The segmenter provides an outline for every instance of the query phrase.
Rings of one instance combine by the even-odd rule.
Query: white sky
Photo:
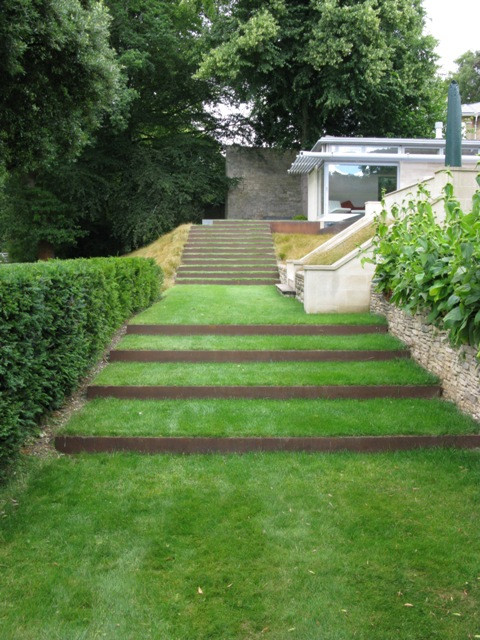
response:
[[[440,72],[444,74],[456,70],[455,59],[468,50],[480,50],[480,0],[424,0],[423,4],[427,14],[426,25],[427,29],[439,42],[437,49],[439,56]]]

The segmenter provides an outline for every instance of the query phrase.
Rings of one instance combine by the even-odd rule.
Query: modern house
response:
[[[308,217],[310,221],[320,221],[322,226],[347,219],[364,215],[367,202],[378,202],[383,195],[400,189],[429,177],[445,165],[445,139],[353,138],[326,136],[318,140],[311,151],[300,151],[289,170],[290,175],[308,175],[308,196],[307,201]],[[479,160],[480,140],[464,140],[462,144],[462,166],[474,168]]]
[[[465,138],[469,140],[480,140],[480,102],[469,104],[463,104],[461,108],[462,110],[462,123],[464,127]]]

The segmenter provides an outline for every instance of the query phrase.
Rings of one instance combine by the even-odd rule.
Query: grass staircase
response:
[[[347,449],[358,451],[386,451],[427,446],[480,446],[477,424],[440,399],[441,389],[436,378],[415,364],[402,344],[388,334],[384,319],[368,314],[306,315],[297,301],[279,296],[273,286],[186,286],[172,288],[163,300],[136,317],[127,328],[127,334],[110,356],[110,363],[87,389],[88,402],[56,439],[56,447],[63,452],[132,450],[136,451],[189,453],[242,452],[253,450],[328,451]]]
[[[269,222],[213,220],[212,224],[192,225],[182,257],[182,262],[177,272],[176,284],[207,284],[262,285],[278,283],[278,271]]]

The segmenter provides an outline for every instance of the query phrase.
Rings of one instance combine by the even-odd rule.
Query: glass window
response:
[[[328,164],[328,207],[323,208],[329,213],[340,213],[364,211],[366,201],[376,201],[381,200],[383,194],[396,190],[397,186],[397,166],[367,165],[361,165],[342,163]]]
[[[404,153],[414,155],[438,155],[441,151],[441,147],[405,147]]]
[[[367,153],[386,154],[397,154],[398,152],[398,147],[394,146],[368,146],[364,149]]]

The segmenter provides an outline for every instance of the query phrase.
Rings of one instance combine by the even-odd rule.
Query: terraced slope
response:
[[[477,425],[440,398],[441,390],[434,377],[414,363],[405,347],[389,335],[382,319],[371,314],[306,315],[298,302],[278,295],[273,286],[188,286],[171,289],[163,300],[133,319],[123,340],[110,355],[111,364],[101,371],[88,389],[88,404],[67,427],[57,443],[60,451],[106,451],[128,449],[155,452],[169,451],[192,452],[267,450],[333,450],[337,449],[372,450],[448,445],[478,446]]]
[[[252,285],[275,284],[278,280],[278,272],[269,223],[245,221],[216,221],[209,225],[192,225],[182,257],[182,262],[177,272],[176,284],[225,284]]]

